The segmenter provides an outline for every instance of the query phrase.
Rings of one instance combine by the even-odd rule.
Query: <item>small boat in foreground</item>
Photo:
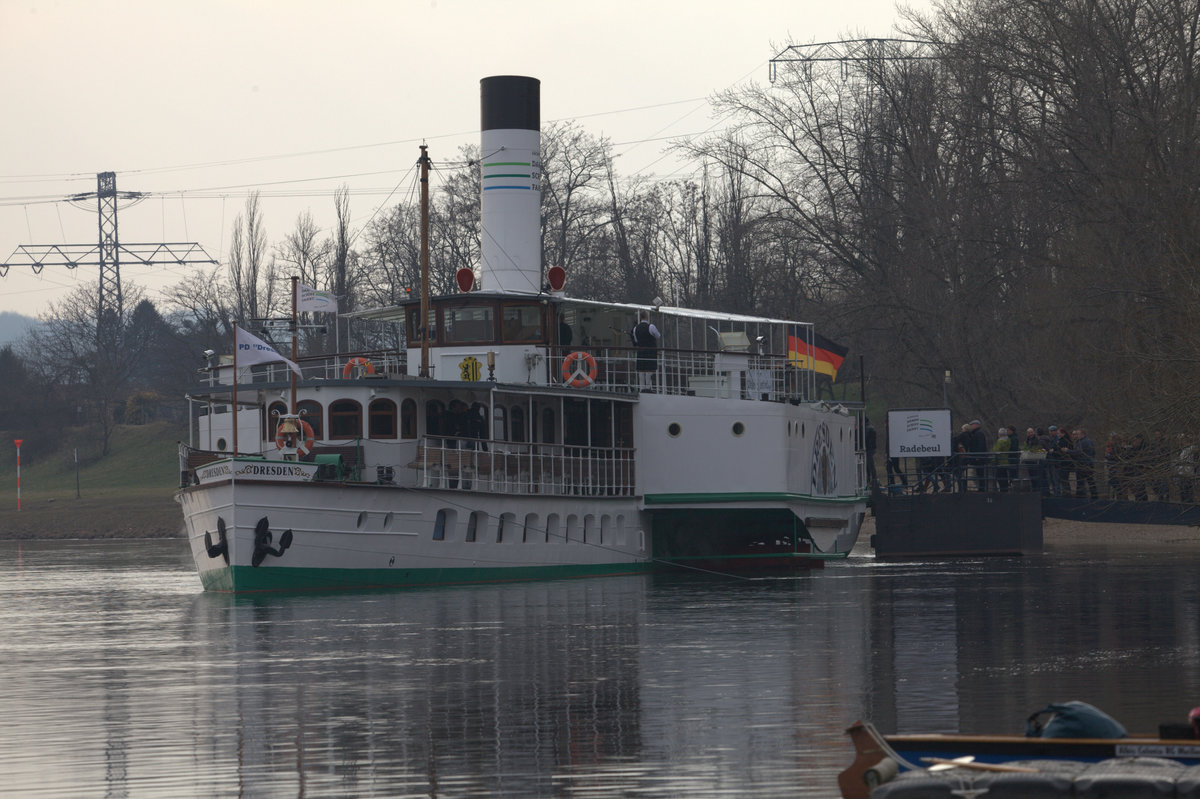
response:
[[[856,749],[856,759],[838,778],[843,799],[906,799],[912,797],[962,796],[986,791],[990,799],[1008,796],[1190,796],[1200,797],[1200,739],[1139,736],[1116,738],[1056,738],[992,735],[924,734],[883,736],[873,725],[859,721],[846,730]]]

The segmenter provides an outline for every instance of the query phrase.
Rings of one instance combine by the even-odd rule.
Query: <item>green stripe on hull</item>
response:
[[[847,505],[863,502],[867,499],[866,495],[843,497],[824,497],[782,492],[738,492],[736,493],[689,493],[649,494],[644,496],[644,502],[647,506],[656,505],[715,503],[727,504],[769,502],[809,502],[817,504]]]
[[[343,569],[234,566],[201,573],[204,590],[218,592],[273,592],[339,590],[352,590],[527,581],[566,578],[600,577],[649,573],[654,567],[650,561],[628,563],[516,567],[421,569]]]

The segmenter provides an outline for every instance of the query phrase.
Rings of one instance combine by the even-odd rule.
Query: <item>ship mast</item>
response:
[[[429,161],[426,145],[420,145],[420,207],[421,223],[420,256],[421,278],[420,294],[421,354],[419,377],[429,378],[430,343],[429,342],[431,327],[429,320],[430,308],[429,283],[429,207],[428,184]]]

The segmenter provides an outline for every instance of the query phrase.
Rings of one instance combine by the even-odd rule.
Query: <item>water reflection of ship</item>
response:
[[[422,795],[438,790],[460,795],[549,795],[567,785],[605,786],[622,796],[636,789],[656,796],[711,792],[714,786],[795,784],[800,773],[809,785],[832,785],[846,757],[846,744],[828,722],[854,719],[864,711],[856,687],[865,680],[864,606],[853,600],[860,581],[820,574],[795,580],[727,582],[660,576],[486,586],[393,593],[253,598],[203,594],[194,604],[211,656],[199,664],[201,684],[226,687],[213,691],[197,729],[236,730],[236,740],[217,732],[208,754],[216,764],[235,762],[239,780],[247,793],[290,789],[298,783],[313,792],[334,778],[343,792],[364,792],[368,784]]]
[[[219,762],[236,753],[240,781],[249,789],[256,780],[309,782],[331,778],[320,772],[336,762],[337,777],[348,789],[372,781],[437,784],[448,779],[506,780],[505,790],[516,790],[521,781],[547,779],[556,767],[632,757],[641,747],[637,662],[645,577],[616,579],[312,597],[235,598],[206,594],[197,598],[194,611],[206,617],[197,629],[211,630],[210,657],[197,667],[226,673],[200,679],[229,689],[212,694],[207,728],[238,727],[236,752],[212,752]],[[216,739],[215,748],[231,745]]]

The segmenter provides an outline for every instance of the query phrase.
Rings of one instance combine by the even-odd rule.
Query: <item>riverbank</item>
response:
[[[112,496],[85,496],[81,498],[39,498],[24,502],[20,511],[13,508],[0,510],[0,540],[67,539],[126,539],[183,537],[183,527],[180,509],[171,496],[158,489],[139,492],[124,491]]]

